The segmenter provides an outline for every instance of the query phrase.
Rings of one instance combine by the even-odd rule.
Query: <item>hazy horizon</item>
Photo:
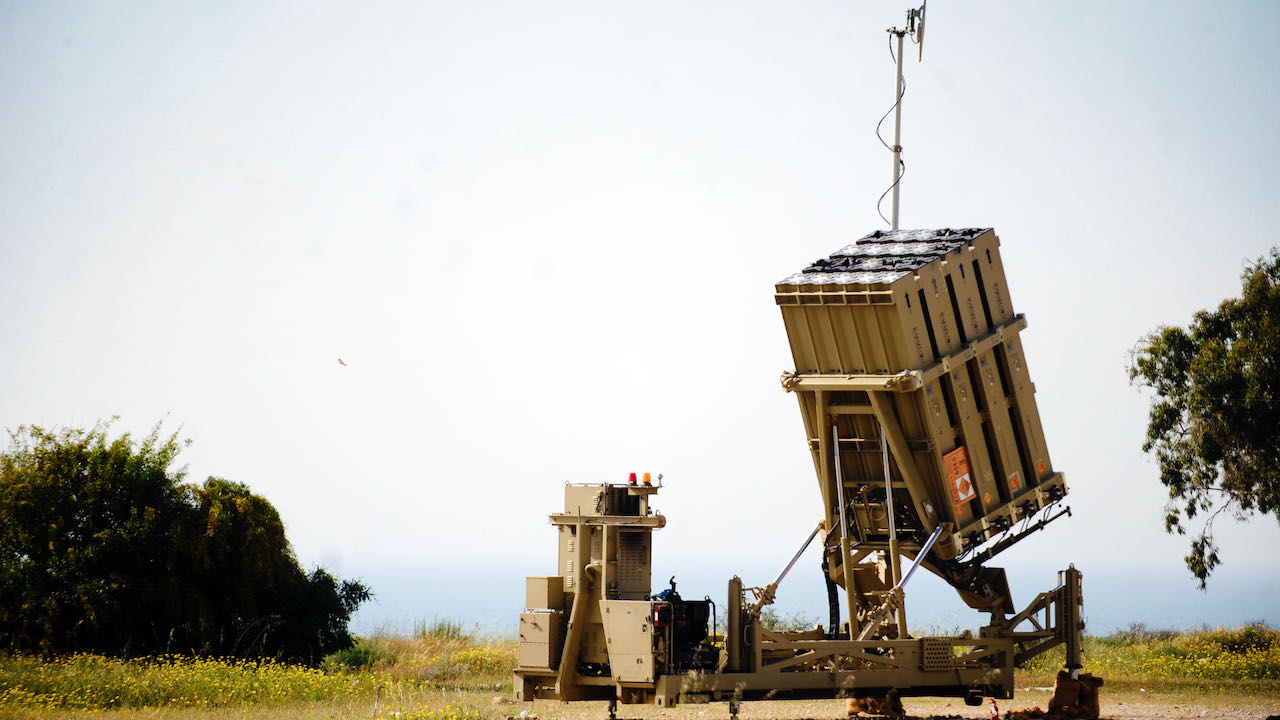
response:
[[[1161,564],[1151,569],[1117,564],[1082,566],[1086,635],[1107,635],[1139,623],[1150,629],[1188,630],[1263,622],[1275,627],[1275,598],[1280,592],[1280,577],[1265,572],[1266,567],[1236,563],[1224,565],[1201,592],[1189,572]],[[497,557],[419,563],[369,564],[353,575],[370,584],[377,597],[354,616],[351,628],[358,633],[411,633],[415,627],[436,620],[451,620],[489,635],[514,633],[524,602],[524,576],[555,574],[554,554],[540,562],[526,563]],[[675,573],[678,589],[687,599],[708,596],[723,609],[728,577],[737,573],[747,585],[765,585],[782,569],[729,556],[685,562],[658,548],[654,559],[653,592],[666,588],[669,577]],[[906,595],[909,627],[918,630],[978,629],[988,616],[966,607],[950,586],[924,571],[914,576]],[[782,583],[775,609],[783,616],[797,614],[827,625],[826,591],[815,555],[802,560]],[[1021,561],[1005,566],[1016,606],[1021,609],[1039,593],[1053,589],[1058,568]]]

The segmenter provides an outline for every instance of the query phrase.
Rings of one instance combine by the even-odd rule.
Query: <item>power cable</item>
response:
[[[894,102],[878,122],[876,128],[876,136],[885,148],[893,152],[894,148],[887,143],[882,136],[881,131],[883,123],[900,105],[906,90],[905,76],[899,72],[897,80],[901,88]],[[877,202],[876,208],[878,214],[884,222],[892,227],[892,222],[883,215],[882,206],[884,198],[900,184],[902,178],[905,174],[905,161],[899,156],[899,171],[898,178],[882,193]],[[890,58],[896,68],[897,61],[893,46],[893,33],[888,33]]]

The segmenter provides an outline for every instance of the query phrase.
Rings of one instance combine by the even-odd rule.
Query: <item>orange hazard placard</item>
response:
[[[976,491],[971,475],[966,450],[963,445],[943,456],[944,466],[948,484],[954,505],[959,507],[976,496]]]

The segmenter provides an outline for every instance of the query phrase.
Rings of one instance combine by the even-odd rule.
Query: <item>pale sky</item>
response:
[[[720,564],[727,578],[739,557],[781,568],[821,513],[796,401],[777,382],[792,365],[772,284],[884,224],[875,211],[892,169],[874,127],[893,99],[887,27],[902,25],[909,2],[108,3],[0,2],[0,426],[83,426],[119,414],[115,429],[143,434],[158,420],[196,442],[183,456],[192,481],[215,475],[246,483],[280,509],[299,558],[357,578],[379,562],[428,566],[444,557],[519,560],[531,575],[553,572],[554,538],[545,516],[561,508],[563,482],[622,481],[630,471],[665,473],[659,507],[669,518],[655,551]],[[1242,264],[1279,242],[1280,4],[942,2],[930,5],[923,63],[909,50],[903,128],[902,228],[993,227],[999,236],[1013,305],[1030,323],[1022,335],[1054,466],[1067,474],[1073,516],[1007,553],[1015,561],[1112,569],[1183,574],[1182,592],[1197,592],[1181,565],[1187,542],[1162,531],[1164,493],[1153,463],[1141,453],[1148,399],[1127,384],[1125,357],[1142,335],[1238,293]],[[1280,578],[1280,526],[1270,517],[1237,527],[1218,522],[1226,570]],[[1280,620],[1275,595],[1253,617]]]

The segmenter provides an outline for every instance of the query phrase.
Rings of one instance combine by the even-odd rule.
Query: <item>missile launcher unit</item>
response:
[[[732,577],[720,612],[710,600],[683,600],[674,586],[653,594],[651,536],[666,520],[649,506],[660,487],[649,482],[566,486],[564,512],[549,516],[559,535],[558,575],[529,577],[514,686],[517,699],[599,700],[658,705],[726,699],[734,716],[742,700],[766,698],[957,696],[976,704],[984,697],[1012,698],[1015,665],[1064,642],[1070,681],[1081,666],[1081,575],[1072,567],[1059,573],[1059,585],[1017,610],[1002,569],[987,564],[997,554],[1065,513],[1066,480],[1051,464],[1019,335],[1027,321],[1013,311],[993,230],[943,230],[875,232],[779,281],[774,287],[796,367],[782,375],[783,389],[796,394],[818,484],[817,526],[776,581],[755,589]],[[801,633],[769,630],[760,619],[785,577],[815,538],[820,542],[831,610],[827,624]],[[907,630],[903,588],[920,566],[946,580],[969,606],[989,615],[976,636],[916,637]]]

